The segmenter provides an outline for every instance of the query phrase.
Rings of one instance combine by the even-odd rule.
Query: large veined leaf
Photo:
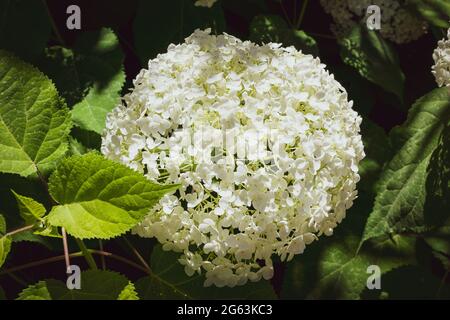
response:
[[[37,172],[37,170],[44,171],[53,168],[58,160],[63,156],[67,149],[67,138],[70,128],[70,116],[65,105],[58,95],[57,91],[51,81],[37,69],[4,51],[0,50],[0,171],[28,176]]]
[[[170,43],[180,43],[196,29],[202,29],[211,28],[213,33],[221,33],[225,28],[225,18],[220,3],[215,3],[212,8],[199,7],[194,5],[194,1],[176,0],[168,0],[159,2],[158,10],[155,10],[153,1],[140,0],[138,5],[137,14],[133,24],[134,38],[137,52],[143,66],[147,65],[149,59],[155,58],[157,54],[165,52]],[[164,32],[161,32],[161,26],[164,26]]]
[[[45,6],[45,1],[11,0],[0,0],[0,48],[13,52],[23,58],[31,58],[39,54],[45,47],[50,35],[51,28],[49,18]]]
[[[205,279],[204,274],[200,275],[196,274],[190,277],[186,275],[183,268],[178,261],[180,254],[178,253],[163,251],[162,246],[158,245],[153,250],[150,261],[153,274],[141,279],[136,282],[136,289],[141,299],[276,299],[275,294],[269,282],[264,280],[255,283],[250,282],[243,286],[232,288],[203,287]]]
[[[138,297],[130,293],[133,287],[132,283],[124,276],[116,272],[96,270],[90,270],[81,273],[81,289],[77,289],[71,290],[67,288],[66,284],[60,281],[51,279],[39,282],[23,290],[19,295],[18,300],[117,300],[120,298],[123,300]]]
[[[439,212],[427,212],[423,210],[428,191],[426,183],[431,156],[438,144],[440,135],[450,119],[450,97],[446,88],[441,88],[433,91],[418,100],[410,110],[406,123],[401,127],[393,131],[394,148],[399,150],[383,171],[377,186],[378,191],[373,210],[367,221],[364,233],[363,241],[371,238],[389,234],[409,231],[416,232],[422,232],[428,229],[431,221],[435,220],[432,216]],[[395,145],[396,141],[400,141],[401,145]]]
[[[12,243],[11,237],[6,235],[6,223],[4,218],[0,213],[0,267],[3,265],[10,250],[11,246],[11,241]]]
[[[396,95],[403,102],[403,94],[405,77],[399,65],[399,61],[396,52],[389,43],[382,38],[377,31],[370,31],[364,26],[356,24],[348,35],[339,40],[341,48],[341,56],[344,62],[357,70],[362,76],[388,91]]]
[[[293,45],[304,53],[319,56],[318,47],[316,41],[302,30],[292,30],[281,17],[276,15],[259,15],[254,17],[250,26],[250,39],[255,42],[260,44],[272,42],[281,43],[285,46],[289,46]]]
[[[446,0],[409,0],[408,2],[409,6],[413,11],[421,16],[427,21],[437,27],[444,28],[450,28],[450,3]]]
[[[117,236],[129,230],[141,220],[164,194],[176,190],[177,185],[161,185],[150,182],[141,174],[121,164],[107,159],[97,153],[89,153],[82,156],[75,156],[65,159],[50,177],[49,182],[49,190],[51,195],[60,205],[53,207],[47,218],[49,223],[54,226],[64,227],[68,233],[80,239],[89,238],[98,238],[105,239]]]

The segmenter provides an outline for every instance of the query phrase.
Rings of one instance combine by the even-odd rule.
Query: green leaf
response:
[[[393,147],[399,151],[387,165],[381,176],[377,186],[378,191],[373,210],[368,219],[364,232],[363,241],[375,237],[408,231],[415,232],[422,232],[429,229],[430,225],[435,223],[435,215],[440,213],[423,211],[427,194],[426,181],[429,170],[430,159],[439,142],[439,138],[450,117],[450,97],[445,87],[433,91],[418,100],[410,110],[407,120],[403,126],[394,130],[392,134]]]
[[[375,99],[373,99],[374,93],[372,89],[374,85],[366,79],[361,76],[356,70],[345,64],[329,65],[330,71],[338,82],[345,88],[348,94],[348,98],[353,101],[353,109],[363,116],[364,121],[368,117],[375,103]]]
[[[4,235],[6,232],[6,222],[4,217],[1,213],[0,216],[0,235]]]
[[[87,148],[80,142],[77,139],[70,136],[69,139],[69,151],[70,155],[82,155],[88,152]]]
[[[122,64],[124,57],[119,45],[119,41],[111,29],[102,29],[97,32],[85,33],[78,41],[75,48],[77,62],[75,66],[79,78],[77,80],[82,84],[89,84],[88,92],[81,101],[73,106],[72,114],[72,118],[75,124],[83,129],[101,133],[105,126],[106,116],[120,101],[120,92],[125,80],[125,75]]]
[[[3,265],[11,248],[11,241],[12,243],[11,237],[6,235],[6,223],[4,217],[0,213],[0,267]]]
[[[378,265],[382,275],[396,267],[406,264],[414,258],[414,240],[397,236],[393,239],[381,239],[367,243],[365,247],[357,252],[360,237],[348,236],[342,238],[340,237],[318,244],[315,248],[311,248],[288,265],[285,276],[282,294],[282,298],[337,299],[359,299],[366,286],[368,277],[372,274],[367,272],[370,265]]]
[[[0,0],[0,48],[11,51],[23,58],[29,59],[41,53],[45,47],[51,32],[51,28],[44,2],[40,1],[16,0]]]
[[[36,223],[36,222],[41,220],[44,215],[45,215],[46,211],[45,207],[42,204],[31,198],[17,194],[15,191],[11,190],[15,197],[18,205],[20,214],[23,219],[27,225]]]
[[[414,13],[416,13],[431,24],[437,27],[446,29],[450,27],[450,3],[446,0],[409,0],[408,4]]]
[[[311,54],[315,56],[319,55],[317,44],[315,40],[311,36],[307,35],[304,31],[291,29],[281,17],[276,15],[259,15],[254,17],[250,25],[250,39],[254,42],[261,44],[270,42],[281,43],[285,46],[294,46],[299,50],[307,54]]]
[[[129,284],[129,280],[124,276],[116,272],[99,270],[90,270],[81,273],[81,289],[69,290],[64,282],[51,279],[46,281],[48,290],[52,299],[55,300],[117,300],[121,294]]]
[[[159,2],[157,11],[155,5],[150,1],[140,0],[138,5],[137,14],[134,20],[133,30],[136,49],[142,65],[147,66],[149,59],[155,58],[158,53],[166,52],[167,48],[170,43],[180,43],[196,29],[202,29],[211,28],[213,33],[218,34],[225,30],[225,18],[220,3],[216,3],[212,8],[198,7],[194,5],[194,1],[176,0],[168,0]],[[164,26],[164,32],[161,32],[161,26]],[[148,37],[151,33],[151,38]]]
[[[117,300],[139,300],[139,297],[136,291],[134,284],[131,282],[129,282],[125,288],[120,293]]]
[[[70,117],[68,111],[51,81],[44,75],[32,66],[27,64],[8,53],[0,50],[0,172],[14,173],[26,176],[36,173],[38,169],[43,172],[53,168],[58,160],[64,155],[67,149],[67,138],[70,128]]]
[[[134,296],[132,292],[132,285],[127,278],[120,274],[112,271],[92,270],[81,272],[81,289],[68,290],[66,283],[52,279],[41,281],[34,285],[32,285],[22,291],[16,300],[117,300],[121,297],[126,297],[130,298]]]
[[[344,62],[357,70],[362,76],[386,90],[395,94],[403,102],[404,81],[405,77],[399,65],[398,55],[391,45],[382,38],[377,31],[370,31],[364,26],[356,24],[348,35],[338,40],[341,47],[341,56]]]
[[[45,281],[39,281],[38,283],[31,285],[26,288],[21,292],[16,300],[52,300]]]
[[[374,192],[374,186],[379,176],[384,165],[391,157],[393,153],[388,137],[382,128],[373,122],[367,119],[364,119],[361,126],[361,133],[363,140],[364,148],[366,156],[359,164],[359,172],[361,180],[358,184],[358,190],[366,192]]]
[[[232,288],[203,287],[204,274],[200,275],[196,274],[191,277],[187,276],[184,271],[178,260],[180,254],[163,250],[161,244],[154,247],[151,257],[151,263],[152,275],[142,278],[136,282],[136,289],[141,299],[276,299],[276,296],[269,282],[262,280],[256,283],[250,282],[243,286]]]
[[[385,299],[391,299],[396,300],[401,299],[405,300],[418,299],[450,299],[450,286],[446,285],[442,280],[418,266],[414,266],[404,266],[393,270],[382,276],[381,284],[382,290],[366,290],[363,295],[363,298],[368,299],[376,299],[382,297]]]
[[[64,160],[51,176],[49,180],[49,190],[51,195],[60,205],[53,207],[48,216],[48,222],[54,226],[64,227],[68,233],[80,239],[91,238],[107,239],[127,232],[142,219],[164,194],[177,190],[178,185],[160,185],[150,182],[141,174],[123,165],[107,159],[98,154],[89,153],[82,156],[74,156]]]
[[[6,296],[4,291],[2,287],[0,287],[0,300],[6,300]]]

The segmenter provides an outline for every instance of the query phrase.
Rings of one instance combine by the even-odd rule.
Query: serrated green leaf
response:
[[[6,232],[6,222],[4,217],[1,213],[0,216],[0,235],[4,235]]]
[[[254,17],[250,25],[250,39],[254,42],[261,44],[270,42],[281,43],[285,46],[295,46],[296,48],[304,53],[318,56],[319,53],[316,41],[302,30],[294,30],[289,28],[285,21],[278,15],[259,15]]]
[[[0,267],[3,265],[10,250],[11,246],[11,237],[6,235],[6,222],[3,216],[3,215],[0,214]]]
[[[120,92],[125,80],[125,75],[122,64],[124,57],[120,47],[118,39],[112,30],[104,28],[97,32],[86,33],[79,39],[74,50],[77,58],[76,68],[80,83],[85,84],[89,84],[88,92],[81,101],[74,105],[72,111],[72,118],[75,124],[83,129],[101,133],[105,126],[106,116],[117,104],[120,100]]]
[[[370,31],[364,26],[356,24],[348,35],[338,40],[341,47],[341,56],[344,62],[357,70],[362,76],[386,90],[395,94],[403,102],[404,81],[405,77],[400,67],[398,57],[396,52],[389,43],[382,38],[377,31]]]
[[[41,220],[44,215],[45,215],[46,211],[45,207],[42,204],[31,198],[17,194],[14,190],[11,190],[15,197],[18,205],[20,214],[23,219],[27,225],[36,223],[36,222]]]
[[[415,13],[419,14],[423,19],[427,21],[431,24],[437,27],[446,29],[450,27],[450,3],[446,0],[409,0],[408,3],[410,9]]]
[[[31,285],[26,288],[21,292],[16,300],[52,300],[45,281],[39,281],[38,283]]]
[[[76,139],[70,136],[69,139],[69,151],[70,155],[82,155],[88,152],[87,148],[80,142]]]
[[[31,58],[41,53],[45,47],[50,35],[51,27],[47,12],[45,7],[45,3],[41,1],[15,0],[0,0],[0,48],[8,50],[23,58]]]
[[[12,241],[10,236],[5,236],[7,235],[0,237],[0,267],[3,265],[10,251]]]
[[[134,20],[133,30],[136,49],[142,65],[147,66],[149,59],[155,58],[158,53],[166,52],[167,48],[170,43],[180,43],[196,29],[202,29],[211,28],[213,33],[218,34],[225,30],[225,18],[220,3],[216,3],[212,8],[199,7],[194,5],[194,1],[176,0],[172,0],[162,1],[158,3],[158,10],[155,10],[154,4],[150,1],[141,0],[138,5],[137,14]],[[161,25],[165,25],[164,32],[160,32]],[[151,40],[148,34],[152,34]]]
[[[68,111],[51,81],[44,75],[33,67],[4,51],[0,50],[0,172],[14,173],[26,176],[36,173],[38,169],[42,172],[52,169],[67,150],[67,138],[70,128],[70,117]]]
[[[450,97],[445,87],[433,91],[418,100],[410,110],[407,121],[401,128],[393,131],[394,136],[400,134],[403,145],[398,148],[398,152],[387,165],[381,176],[377,186],[378,192],[373,210],[368,219],[364,232],[363,241],[371,238],[389,234],[409,231],[416,232],[423,232],[429,228],[434,219],[433,215],[440,214],[435,212],[424,212],[424,206],[427,194],[426,182],[431,155],[436,148],[441,134],[450,117]]]
[[[64,160],[51,176],[49,180],[49,190],[51,195],[60,205],[53,207],[48,216],[48,221],[51,225],[64,227],[68,233],[80,239],[91,238],[97,238],[106,239],[120,235],[128,231],[141,220],[164,194],[176,190],[178,186],[174,185],[159,185],[151,182],[142,175],[123,165],[107,159],[98,154],[90,153],[82,156],[74,156]]]
[[[139,297],[136,291],[134,284],[131,282],[130,281],[127,285],[120,293],[117,300],[139,300]]]
[[[153,274],[147,277],[139,279],[136,283],[136,289],[141,299],[151,300],[154,299],[276,299],[276,296],[269,282],[262,280],[256,283],[250,282],[243,286],[232,288],[203,287],[204,275],[195,274],[191,277],[187,276],[184,271],[178,260],[180,254],[163,250],[161,245],[157,245],[153,250],[150,261]]]
[[[48,290],[52,299],[55,300],[117,300],[119,296],[129,284],[129,280],[124,276],[116,272],[99,270],[90,270],[81,273],[81,289],[69,290],[64,282],[51,279],[46,281]]]

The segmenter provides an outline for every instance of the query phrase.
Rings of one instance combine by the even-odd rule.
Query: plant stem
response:
[[[146,269],[147,271],[148,269],[148,273],[152,273],[150,267],[142,256],[139,252],[129,241],[126,237],[123,237],[124,241],[127,245],[132,251],[137,258]]]
[[[84,243],[81,239],[75,238],[76,241],[83,255],[89,266],[92,270],[98,270],[96,263],[92,255],[87,248]]]
[[[299,29],[303,20],[306,10],[306,8],[308,4],[308,0],[303,0],[300,15],[296,23],[296,29]]]
[[[27,225],[29,226],[22,227],[18,229],[11,231],[5,234],[5,236],[12,236],[18,233],[26,231],[31,229],[35,226],[33,225]]]
[[[282,0],[280,1],[280,5],[286,20],[291,28],[294,28],[294,26],[291,21],[284,7],[283,2]]]
[[[102,269],[105,270],[106,270],[106,263],[105,258],[102,254],[100,257],[101,261]],[[100,238],[99,243],[99,247],[101,251],[104,251],[103,242]]]
[[[47,2],[46,0],[42,0],[43,4],[46,9],[47,14],[48,16],[53,30],[59,43],[63,46],[65,46],[65,43],[58,29],[54,20],[48,7]]]
[[[37,266],[43,265],[49,263],[65,260],[65,255],[57,256],[37,261],[34,261],[23,265],[0,271],[0,275],[8,274],[26,269]],[[112,253],[104,251],[94,250],[88,249],[89,253],[109,257],[127,264],[148,274],[148,270],[147,270],[140,265],[121,256],[116,255]],[[70,258],[74,258],[83,257],[83,253],[81,251],[79,252],[73,253],[69,255]]]
[[[70,257],[68,249],[67,237],[66,232],[64,227],[62,227],[63,246],[64,250],[64,256],[66,267],[66,272],[70,271],[69,270],[70,262]]]
[[[309,35],[321,38],[333,40],[337,40],[335,39],[337,38],[331,35],[316,33],[311,32],[307,32]]]

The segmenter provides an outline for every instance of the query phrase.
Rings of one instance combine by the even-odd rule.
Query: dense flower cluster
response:
[[[196,0],[195,5],[195,6],[211,8],[217,0]]]
[[[432,68],[432,71],[435,77],[437,83],[439,87],[446,86],[450,87],[450,29],[448,29],[447,34],[447,39],[443,39],[438,42],[438,47],[434,50],[433,54],[433,58],[435,63]]]
[[[333,32],[339,37],[344,36],[357,23],[366,16],[367,7],[371,5],[376,5],[380,7],[381,13],[381,28],[379,31],[383,37],[399,44],[406,43],[417,39],[427,31],[427,26],[426,22],[418,18],[406,10],[405,6],[406,0],[321,0],[320,2],[325,11],[331,15],[335,23],[332,27]]]
[[[181,45],[170,45],[167,52],[148,62],[148,69],[142,70],[134,81],[134,88],[108,116],[102,147],[105,155],[145,174],[148,179],[163,183],[178,183],[182,186],[177,193],[165,196],[134,232],[144,237],[156,237],[165,249],[182,253],[179,260],[188,275],[206,271],[205,285],[234,286],[273,277],[272,255],[278,255],[283,261],[291,259],[322,234],[331,235],[356,196],[356,184],[359,180],[358,165],[364,154],[359,128],[361,119],[353,109],[344,88],[325,69],[318,59],[298,51],[293,47],[285,48],[272,43],[261,46],[225,34],[217,36],[198,30]]]

